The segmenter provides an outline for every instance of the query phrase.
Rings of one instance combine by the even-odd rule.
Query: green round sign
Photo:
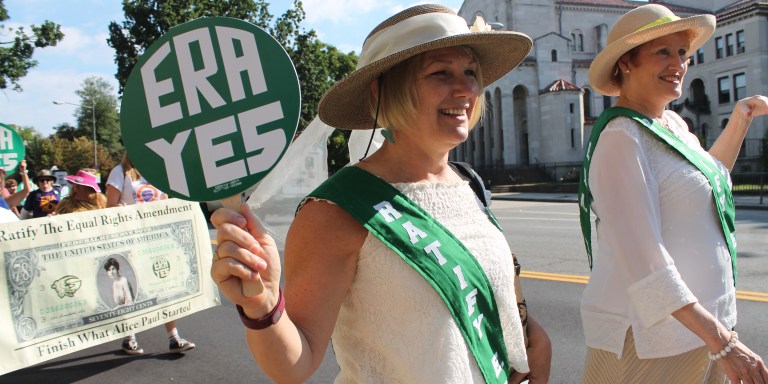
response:
[[[9,176],[15,173],[18,166],[25,157],[25,147],[21,136],[10,126],[0,123],[0,168],[4,170]]]
[[[293,139],[299,119],[300,101],[299,81],[294,66],[282,46],[269,34],[255,25],[233,18],[214,17],[197,19],[173,28],[159,39],[145,52],[132,71],[125,86],[121,107],[121,128],[124,144],[133,164],[149,182],[173,197],[198,201],[212,201],[241,193],[266,176],[282,157]]]

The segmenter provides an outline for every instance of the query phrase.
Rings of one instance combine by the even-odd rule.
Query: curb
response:
[[[511,196],[507,195],[500,194],[496,195],[493,195],[491,199],[494,200],[528,201],[535,202],[565,203],[577,203],[577,199],[566,195],[552,194],[562,196],[560,197],[542,197],[511,195]],[[768,204],[759,204],[741,203],[735,202],[735,209],[760,210],[768,210]]]

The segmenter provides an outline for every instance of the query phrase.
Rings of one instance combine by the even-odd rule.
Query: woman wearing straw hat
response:
[[[547,382],[551,350],[546,332],[529,317],[527,352],[516,300],[513,260],[503,234],[496,228],[470,186],[448,164],[448,152],[467,139],[470,130],[481,114],[483,85],[497,80],[524,59],[533,44],[527,36],[513,32],[493,32],[485,23],[476,23],[472,30],[451,9],[437,5],[420,5],[405,10],[384,21],[366,38],[356,71],[330,89],[319,104],[319,116],[326,124],[343,129],[369,129],[386,126],[387,142],[368,158],[335,174],[303,202],[287,235],[285,250],[285,290],[280,289],[281,264],[276,245],[244,204],[238,212],[221,208],[212,216],[219,242],[211,273],[220,290],[237,306],[252,354],[262,368],[276,382],[304,382],[320,364],[331,339],[340,369],[336,383],[385,382],[439,383],[520,382],[530,369],[530,382]],[[265,284],[263,293],[248,298],[241,293],[242,280],[256,280],[258,271]]]
[[[700,48],[715,30],[715,17],[709,14],[680,19],[662,5],[650,4],[636,8],[620,18],[608,34],[608,45],[594,60],[588,73],[593,87],[605,95],[618,96],[615,106],[603,112],[595,125],[586,151],[579,192],[582,227],[593,273],[582,297],[581,312],[588,351],[584,375],[585,383],[723,383],[726,376],[734,383],[768,383],[768,372],[762,360],[745,345],[732,330],[736,323],[734,214],[729,175],[752,118],[768,113],[768,99],[759,95],[737,101],[727,127],[707,153],[679,115],[664,108],[680,96],[689,54]],[[598,247],[592,259],[590,209],[597,215]]]

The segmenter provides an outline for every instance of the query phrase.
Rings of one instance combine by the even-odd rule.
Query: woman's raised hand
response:
[[[736,111],[743,113],[745,117],[750,119],[759,116],[768,114],[768,97],[761,95],[757,95],[745,98],[738,101],[734,109]]]
[[[281,272],[281,264],[278,250],[273,238],[267,234],[265,229],[250,210],[247,204],[241,204],[239,211],[223,208],[216,210],[210,220],[217,230],[217,246],[211,270],[211,276],[221,292],[233,302],[242,306],[246,315],[251,318],[261,318],[275,307],[278,301]],[[261,294],[251,297],[243,296],[242,289],[242,281],[256,281],[260,275],[266,289]]]

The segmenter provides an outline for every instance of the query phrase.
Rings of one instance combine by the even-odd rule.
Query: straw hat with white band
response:
[[[689,52],[694,52],[706,42],[715,30],[716,20],[714,16],[709,14],[680,18],[667,8],[658,4],[648,4],[636,8],[623,15],[610,30],[607,40],[607,47],[597,55],[590,66],[589,71],[589,81],[593,88],[604,95],[613,96],[619,96],[620,87],[616,75],[616,63],[621,56],[635,47],[657,38],[678,32],[689,30],[693,32],[694,36],[690,44]]]
[[[319,105],[319,117],[325,124],[342,129],[372,129],[374,119],[371,115],[369,101],[370,84],[384,72],[402,61],[426,51],[453,46],[465,46],[471,48],[477,56],[485,84],[494,82],[519,64],[531,50],[532,42],[528,36],[522,33],[506,31],[492,31],[489,25],[483,23],[474,25],[471,31],[466,22],[451,9],[441,5],[430,4],[411,7],[389,18],[377,26],[366,39],[355,71],[332,87],[322,98]]]

